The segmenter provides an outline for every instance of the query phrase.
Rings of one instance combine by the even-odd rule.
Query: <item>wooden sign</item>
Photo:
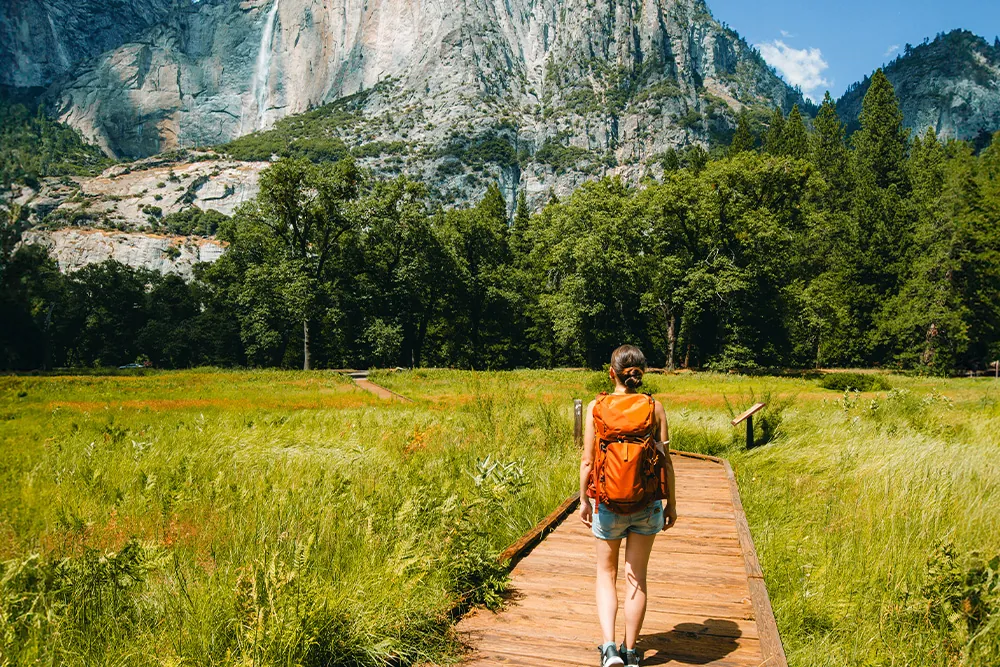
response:
[[[765,403],[757,403],[731,421],[731,425],[735,426],[747,419],[765,407]]]
[[[746,446],[749,449],[754,447],[753,415],[765,407],[765,403],[757,403],[731,421],[731,425],[735,426],[746,420],[747,428]]]

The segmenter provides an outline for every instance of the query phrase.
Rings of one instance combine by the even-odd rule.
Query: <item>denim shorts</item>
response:
[[[595,537],[604,540],[618,540],[626,537],[629,532],[645,535],[655,535],[663,530],[665,523],[662,501],[658,500],[652,502],[643,509],[628,515],[616,514],[602,504],[598,504],[593,516],[592,531]]]

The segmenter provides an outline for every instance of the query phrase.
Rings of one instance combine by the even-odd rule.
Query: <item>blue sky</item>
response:
[[[760,49],[765,58],[793,85],[800,85],[805,93],[818,101],[828,88],[836,99],[850,85],[894,58],[907,42],[916,46],[927,37],[933,39],[937,33],[962,28],[983,36],[991,43],[1000,32],[1000,0],[841,0],[837,2],[814,2],[799,0],[706,0],[716,19],[727,24]]]

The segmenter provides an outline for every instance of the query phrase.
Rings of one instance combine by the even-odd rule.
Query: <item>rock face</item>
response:
[[[219,143],[271,125],[276,119],[375,87],[366,104],[366,116],[381,121],[367,129],[370,138],[437,145],[453,130],[479,130],[506,121],[535,148],[554,136],[563,144],[611,154],[616,163],[633,163],[669,147],[707,141],[729,131],[735,110],[748,103],[789,106],[802,97],[786,85],[741,38],[715,21],[702,0],[470,0],[464,3],[387,0],[377,3],[343,0],[205,0],[176,8],[167,20],[80,67],[71,82],[57,89],[62,118],[116,156],[135,158],[175,147]],[[417,120],[413,128],[400,127],[406,118]]]
[[[47,179],[39,192],[24,187],[12,200],[16,203],[31,207],[35,213],[35,222],[43,222],[50,228],[61,224],[93,226],[130,231],[150,230],[154,221],[195,206],[203,211],[214,210],[230,217],[240,204],[256,197],[259,174],[268,164],[210,159],[188,162],[171,162],[154,159],[124,165],[116,165],[95,178]]]
[[[932,127],[940,137],[975,139],[981,132],[990,133],[1000,130],[1000,41],[992,45],[969,31],[957,30],[915,47],[907,46],[903,54],[883,69],[895,89],[906,125],[921,133]],[[849,126],[856,126],[864,97],[871,83],[867,76],[863,81],[853,85],[837,103],[838,112]]]
[[[176,274],[190,280],[193,275],[193,265],[198,262],[214,262],[224,251],[224,246],[220,242],[209,239],[94,230],[62,229],[53,231],[39,230],[28,230],[23,237],[21,242],[45,246],[64,272],[71,272],[90,264],[112,259],[136,268],[146,268],[166,274]]]
[[[19,87],[43,87],[72,70],[76,64],[134,39],[153,25],[169,19],[179,0],[4,0],[0,14],[0,85]]]
[[[805,103],[742,38],[713,19],[703,0],[395,0],[26,0],[17,6],[0,17],[0,31],[10,39],[0,50],[0,62],[10,65],[7,82],[19,86],[49,85],[46,97],[63,119],[116,158],[140,159],[178,148],[216,145],[284,123],[312,123],[289,117],[302,112],[321,113],[333,102],[322,130],[305,129],[304,141],[342,141],[364,165],[389,174],[405,172],[424,180],[444,203],[479,198],[489,182],[498,182],[511,210],[522,191],[533,208],[595,176],[619,175],[633,182],[659,167],[660,156],[668,149],[726,141],[743,106]],[[24,192],[18,201],[34,206],[43,226],[30,238],[50,246],[65,269],[113,256],[129,263],[187,275],[197,253],[178,240],[148,234],[153,218],[195,205],[227,214],[256,193],[257,176],[267,163],[222,161],[158,164],[154,161],[113,168],[98,178],[48,181],[40,192]],[[351,114],[335,106],[349,102]]]

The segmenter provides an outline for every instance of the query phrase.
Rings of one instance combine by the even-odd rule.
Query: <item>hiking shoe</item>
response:
[[[642,656],[641,652],[637,649],[626,649],[625,645],[623,642],[619,649],[619,653],[623,660],[625,667],[639,667]]]
[[[613,642],[608,642],[598,648],[601,656],[600,667],[623,667],[624,663],[617,648]]]

